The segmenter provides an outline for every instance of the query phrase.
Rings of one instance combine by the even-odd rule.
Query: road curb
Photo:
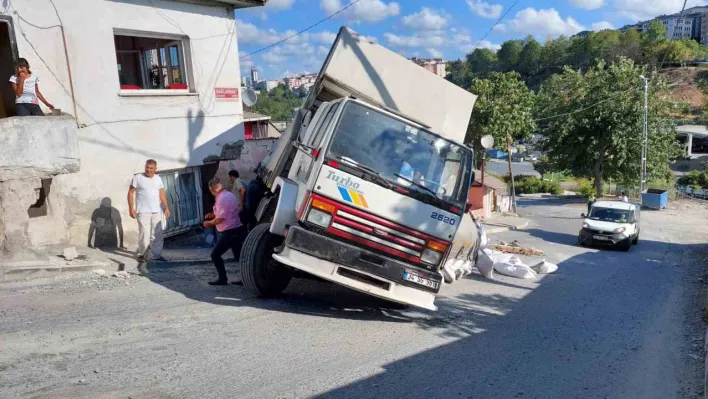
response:
[[[0,263],[0,282],[4,283],[41,278],[55,277],[64,273],[87,272],[98,269],[102,269],[110,272],[119,271],[124,268],[124,264],[116,261],[110,262],[94,261],[79,265],[62,265],[47,261],[36,261],[30,262],[26,261],[24,262]]]
[[[491,228],[485,227],[485,232],[488,234],[495,234],[510,231],[515,231],[520,230],[525,228],[529,225],[529,221],[527,221],[515,226],[499,227],[495,227]]]

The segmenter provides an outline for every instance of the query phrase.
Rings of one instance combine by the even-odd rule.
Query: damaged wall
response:
[[[223,182],[228,182],[228,172],[234,169],[238,171],[242,179],[247,182],[255,177],[253,170],[268,154],[277,139],[260,139],[258,140],[245,140],[244,142],[234,143],[230,146],[228,151],[224,151],[219,161],[219,167],[217,175]]]
[[[0,139],[3,144],[0,148],[0,252],[2,256],[10,256],[38,254],[47,245],[67,243],[70,238],[64,218],[66,203],[59,198],[50,201],[53,177],[63,174],[75,173],[80,170],[80,162],[76,123],[72,117],[13,117],[0,120]]]

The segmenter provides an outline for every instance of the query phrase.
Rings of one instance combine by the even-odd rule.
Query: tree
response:
[[[519,65],[520,56],[524,46],[524,42],[521,40],[508,40],[502,44],[501,49],[497,52],[498,62],[501,70],[504,72],[512,71],[517,69]]]
[[[557,171],[557,169],[548,158],[548,157],[544,155],[539,158],[538,160],[533,162],[533,166],[535,171],[537,171],[541,176],[542,181],[545,175],[546,174],[552,172]]]
[[[446,70],[447,68],[447,74],[446,79],[451,82],[463,88],[467,88],[471,86],[473,78],[469,70],[468,66],[466,62],[461,60],[458,60],[447,63]]]
[[[530,75],[538,71],[541,62],[542,52],[542,46],[532,37],[528,37],[520,55],[520,68],[523,73],[527,75]]]
[[[472,76],[478,78],[483,78],[498,69],[497,60],[497,54],[493,50],[485,48],[477,48],[471,53],[467,55],[467,63],[468,69]]]
[[[480,142],[481,137],[488,134],[494,136],[496,147],[505,148],[506,135],[510,134],[513,140],[528,138],[535,128],[532,113],[534,105],[534,95],[521,79],[519,74],[515,72],[502,73],[494,72],[486,79],[475,78],[469,90],[478,96],[466,136],[465,141],[474,145],[475,150],[478,154],[483,152]],[[481,157],[477,157],[478,167],[481,163]]]
[[[543,84],[537,99],[537,112],[542,121],[541,133],[545,136],[543,145],[550,162],[561,170],[569,170],[574,176],[593,178],[597,195],[601,196],[603,179],[612,178],[626,185],[638,186],[640,175],[644,94],[640,75],[649,76],[646,68],[636,65],[630,60],[623,58],[609,66],[602,60],[585,73],[567,67],[563,73],[552,77]],[[666,83],[660,75],[652,74],[649,97],[649,146],[647,172],[650,179],[665,179],[669,172],[669,159],[680,154],[680,147],[676,139],[675,127],[666,120],[670,105],[662,94],[666,89]]]

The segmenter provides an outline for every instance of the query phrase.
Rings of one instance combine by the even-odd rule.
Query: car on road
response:
[[[578,236],[578,244],[582,246],[598,245],[599,246],[613,246],[618,247],[626,251],[630,250],[632,246],[638,244],[640,229],[640,206],[634,203],[618,201],[596,201],[592,206],[588,215],[582,214],[583,224]]]

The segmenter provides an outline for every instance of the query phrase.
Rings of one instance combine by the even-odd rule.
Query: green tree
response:
[[[500,49],[497,53],[498,61],[501,71],[506,72],[515,70],[519,67],[520,56],[524,46],[524,42],[521,40],[508,40],[502,44]]]
[[[446,70],[447,68],[447,74],[446,79],[451,82],[463,88],[467,88],[471,86],[473,78],[472,74],[470,72],[466,61],[457,60],[447,63]]]
[[[542,47],[534,38],[529,36],[526,40],[520,56],[520,66],[521,72],[528,76],[538,71],[540,67],[542,52]]]
[[[497,70],[498,67],[497,62],[497,54],[493,50],[485,48],[477,48],[471,53],[467,55],[466,60],[468,69],[472,76],[478,78],[482,78],[486,77],[491,73]]]
[[[555,165],[550,161],[548,157],[544,155],[539,158],[538,160],[533,162],[533,166],[535,171],[537,171],[541,176],[542,180],[546,174],[552,172],[558,171]]]
[[[534,131],[535,125],[532,115],[534,104],[534,95],[521,79],[519,74],[515,72],[501,73],[493,71],[487,79],[475,78],[469,90],[478,96],[464,142],[473,144],[477,153],[483,153],[480,142],[481,137],[485,135],[493,135],[497,148],[506,148],[506,135],[509,134],[513,140],[529,137],[530,133]],[[478,164],[481,164],[481,157],[478,157]]]
[[[574,176],[593,178],[598,197],[602,194],[602,179],[611,178],[624,184],[639,186],[644,95],[639,75],[649,76],[646,68],[635,65],[633,61],[624,58],[608,66],[603,60],[585,72],[567,67],[562,74],[553,76],[543,84],[537,99],[537,110],[542,124],[541,133],[545,136],[544,148],[549,159],[558,169],[570,171]],[[649,98],[649,122],[647,170],[650,179],[665,179],[669,172],[669,160],[680,153],[680,147],[676,139],[675,128],[665,117],[671,105],[661,94],[666,90],[666,81],[659,75],[653,74],[651,78]]]
[[[295,93],[283,86],[279,86],[269,92],[260,94],[256,103],[250,110],[269,116],[275,121],[288,121],[292,119],[294,109],[302,106],[304,99],[299,93]]]

